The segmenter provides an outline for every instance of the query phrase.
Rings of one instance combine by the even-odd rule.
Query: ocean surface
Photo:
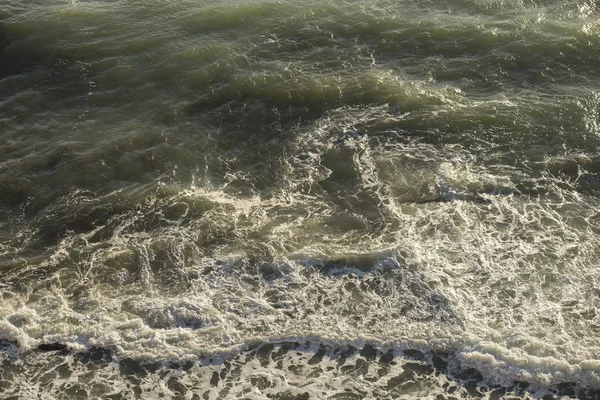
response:
[[[0,399],[157,399],[513,399],[600,398],[600,15],[595,0],[338,0],[270,1],[248,0],[0,0]]]

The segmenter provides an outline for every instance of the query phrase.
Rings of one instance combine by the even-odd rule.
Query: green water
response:
[[[600,63],[600,24],[595,1],[82,1],[0,1],[0,337],[2,341],[1,396],[65,398],[241,398],[399,398],[533,396],[595,397],[600,386],[600,250],[600,155]]]

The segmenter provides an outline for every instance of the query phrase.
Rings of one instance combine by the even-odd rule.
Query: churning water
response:
[[[412,398],[435,399],[526,397],[550,399],[559,396],[597,399],[600,394],[600,19],[595,0],[310,0],[300,1],[112,0],[0,0],[0,398],[158,398],[205,399]]]

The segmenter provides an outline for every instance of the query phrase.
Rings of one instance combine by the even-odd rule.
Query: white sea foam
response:
[[[2,361],[0,391],[4,397],[99,397],[112,395],[223,398],[316,397],[392,398],[475,397],[566,395],[583,388],[600,389],[600,330],[598,158],[595,154],[600,118],[593,62],[598,43],[593,4],[551,2],[542,6],[516,1],[445,2],[430,4],[377,2],[331,3],[230,2],[207,6],[200,2],[57,1],[7,6],[0,10],[0,53],[7,61],[0,84],[10,94],[1,101],[3,138],[0,166],[0,212],[11,220],[2,222],[0,332]]]
[[[338,144],[336,118],[347,119],[355,110],[343,109],[316,123],[317,128],[298,136],[297,155],[285,161],[285,196],[238,198],[222,188],[192,188],[163,194],[87,233],[67,235],[43,265],[57,272],[22,293],[15,293],[2,309],[2,339],[18,343],[23,352],[44,343],[62,343],[75,352],[93,348],[108,348],[120,359],[193,361],[208,354],[234,354],[251,341],[282,341],[300,337],[335,346],[368,344],[453,353],[462,366],[479,370],[487,382],[509,386],[515,379],[543,386],[575,381],[594,388],[600,385],[595,357],[598,350],[594,332],[596,302],[594,260],[598,261],[597,243],[582,226],[595,212],[580,194],[562,192],[559,199],[515,195],[512,177],[490,173],[475,160],[463,159],[460,147],[435,148],[424,143],[420,158],[415,159],[420,143],[389,144],[388,151],[375,146],[368,135],[348,137]],[[430,172],[410,177],[429,180],[433,202],[412,203],[394,195],[394,176],[409,173],[399,166],[406,162],[421,162]],[[340,148],[349,155],[339,160],[352,170],[357,184],[348,194],[330,196],[324,183],[337,166],[322,164],[328,155]],[[336,203],[348,195],[378,199],[378,214],[372,214],[359,202],[344,206],[344,215],[336,211]],[[352,129],[369,122],[369,111],[357,109]],[[105,240],[92,239],[107,226],[114,227]],[[157,216],[161,222],[146,233],[142,228]],[[332,217],[349,219],[348,225],[332,224]],[[180,210],[174,215],[162,216],[166,209]],[[381,164],[396,171],[382,173]],[[384,158],[398,163],[384,165]]]

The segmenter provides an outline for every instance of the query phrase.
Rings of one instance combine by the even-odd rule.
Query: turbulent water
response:
[[[373,1],[147,0],[0,0],[0,398],[363,399],[596,398],[600,397],[600,15],[595,0],[377,0]]]

